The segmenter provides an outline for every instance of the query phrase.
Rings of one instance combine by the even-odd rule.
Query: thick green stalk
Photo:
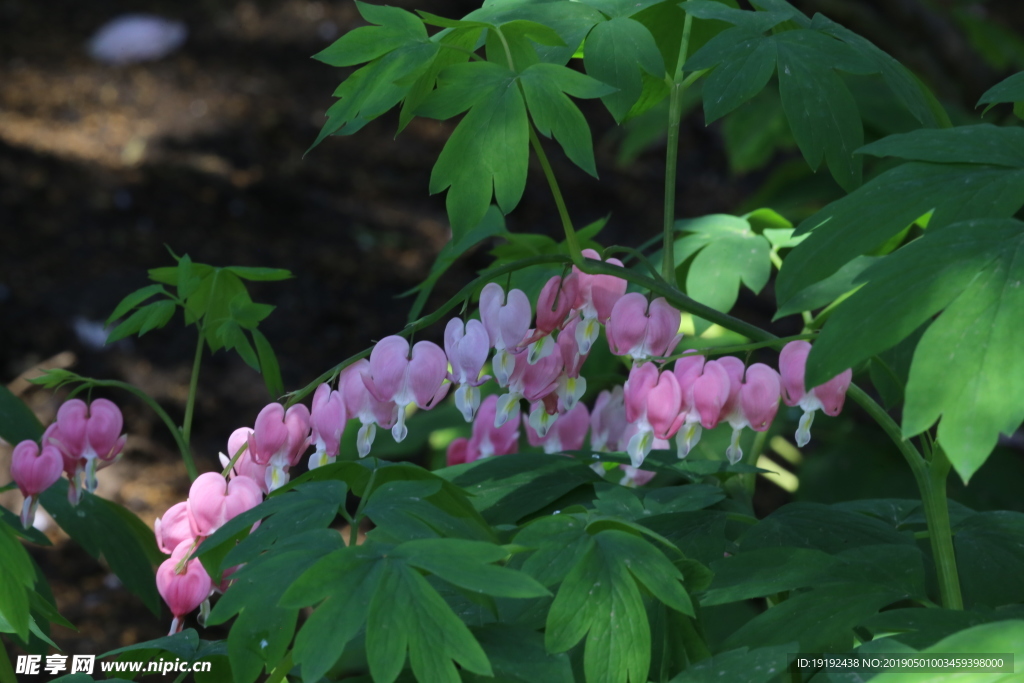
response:
[[[922,499],[929,531],[929,536],[938,577],[942,605],[949,609],[963,609],[963,602],[955,556],[946,492],[946,484],[951,465],[942,448],[937,443],[928,467],[929,477],[927,496],[922,490]]]
[[[898,425],[877,403],[860,388],[851,384],[847,395],[861,406],[882,428],[897,446],[910,466],[916,480],[924,509],[943,607],[950,609],[963,609],[963,605],[950,524],[946,494],[946,482],[951,465],[941,448],[936,446],[931,463],[927,462],[910,441],[904,438]]]
[[[671,284],[676,284],[673,242],[675,214],[675,196],[677,173],[679,135],[682,107],[682,96],[688,84],[682,80],[683,68],[686,60],[692,23],[692,15],[686,14],[676,67],[670,85],[666,156],[666,165],[664,199],[663,240],[663,256],[662,277]]]
[[[203,328],[197,325],[198,340],[192,370],[183,423],[181,430],[184,441],[190,447],[190,438],[199,374],[204,346],[204,339]]]

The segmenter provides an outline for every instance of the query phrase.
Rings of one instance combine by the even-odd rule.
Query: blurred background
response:
[[[253,299],[278,307],[261,328],[277,351],[287,389],[303,386],[329,367],[403,326],[412,299],[395,298],[421,281],[449,236],[443,196],[427,196],[429,172],[453,125],[417,119],[396,139],[397,115],[385,115],[351,137],[333,137],[304,157],[347,70],[333,69],[309,58],[361,22],[353,2],[312,0],[76,1],[0,0],[0,380],[29,404],[44,423],[51,421],[63,396],[36,389],[26,381],[42,368],[66,367],[86,376],[126,380],[152,394],[179,422],[184,409],[195,334],[177,321],[142,338],[105,346],[104,322],[123,295],[148,283],[145,270],[173,263],[167,248],[201,263],[286,268],[296,276],[284,282],[252,283]],[[932,87],[958,123],[978,121],[973,105],[982,91],[1024,66],[1024,5],[1016,0],[793,0],[808,13],[820,11],[867,37],[910,67]],[[796,222],[841,193],[826,172],[812,174],[794,147],[774,87],[723,121],[706,128],[694,90],[681,138],[677,217],[734,213],[768,205]],[[598,241],[636,246],[660,231],[664,156],[660,108],[620,129],[598,101],[579,102],[592,124],[601,182],[588,177],[552,146],[548,149],[577,226],[611,215]],[[797,486],[762,485],[757,502],[761,514],[792,498],[832,502],[864,496],[913,497],[909,472],[883,439],[857,427],[863,418],[851,409],[840,420],[820,420],[807,453],[781,453],[780,466],[798,472]],[[70,653],[96,653],[165,634],[166,620],[153,618],[98,562],[50,528],[55,547],[31,551],[53,585],[59,609],[80,631],[55,629],[55,640]],[[187,495],[188,481],[169,434],[145,407],[122,394],[108,394],[123,407],[129,439],[124,459],[102,473],[100,493],[129,507],[148,523]],[[200,471],[213,469],[232,429],[250,423],[269,397],[260,377],[232,353],[205,358],[192,437]],[[95,49],[97,30],[128,12],[165,18],[180,38],[161,59],[113,64]],[[1008,439],[967,490],[954,483],[952,497],[977,508],[1024,509],[1015,482],[1023,475],[1020,440]],[[560,235],[559,221],[539,168],[532,165],[526,195],[507,223],[510,230]],[[862,105],[868,141],[911,126],[870,79],[846,78]],[[489,262],[487,245],[466,256],[440,281],[425,311],[448,298]],[[767,325],[775,306],[770,286],[758,297],[742,292],[737,315]],[[459,18],[477,5],[453,0],[393,1],[398,6]],[[780,334],[799,332],[799,323],[782,320],[773,328]],[[0,486],[5,482],[10,449],[0,450]],[[1011,113],[996,109],[985,120],[1008,123]],[[21,504],[17,494],[5,494],[3,504]],[[425,335],[439,342],[441,326]]]

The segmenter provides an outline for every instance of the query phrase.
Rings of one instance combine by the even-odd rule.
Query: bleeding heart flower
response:
[[[574,266],[573,271],[580,280],[575,308],[580,311],[582,322],[576,329],[577,342],[581,353],[588,354],[599,333],[599,325],[606,325],[616,302],[625,294],[627,286],[626,280],[612,275],[589,275],[581,272]],[[583,257],[599,261],[601,260],[599,255],[593,248],[581,251]],[[609,258],[607,263],[619,266],[623,265],[619,259]]]
[[[625,406],[624,391],[622,386],[615,386],[611,391],[607,390],[600,392],[595,402],[594,408],[591,413],[591,449],[600,452],[615,452],[624,450],[625,444],[622,438],[628,425]]]
[[[79,399],[71,399],[63,404],[57,414],[56,429],[48,434],[44,444],[57,445],[65,459],[65,469],[69,461],[75,463],[68,476],[74,476],[72,487],[76,489],[73,503],[77,503],[79,486],[77,479],[78,473],[85,473],[84,489],[91,492],[97,487],[96,474],[98,467],[97,460],[104,462],[112,461],[123,449],[127,436],[122,434],[123,420],[122,414],[115,404],[105,399],[97,399],[88,404]]]
[[[374,440],[377,425],[389,430],[397,423],[399,410],[394,401],[378,401],[367,387],[372,384],[369,361],[361,358],[341,372],[338,381],[339,390],[343,396],[347,414],[360,420],[361,426],[357,435],[357,451],[360,458],[366,457],[369,453]]]
[[[678,332],[682,314],[660,297],[649,302],[644,295],[635,292],[623,295],[615,304],[606,327],[609,346],[614,355],[629,356],[636,360],[667,356],[675,347],[681,337]]]
[[[540,435],[534,428],[529,421],[524,420],[527,439],[531,445],[543,447],[545,453],[553,454],[567,451],[580,450],[583,446],[589,427],[590,419],[589,412],[583,403],[579,403],[571,410],[561,415],[550,427],[545,435]]]
[[[369,379],[364,378],[367,388],[378,401],[392,401],[399,407],[397,421],[392,428],[392,434],[396,442],[401,442],[408,435],[405,423],[405,408],[414,404],[423,409],[431,409],[446,395],[450,384],[446,383],[448,360],[443,350],[433,342],[419,341],[410,349],[408,341],[401,336],[391,335],[379,341],[371,352],[369,364]]]
[[[566,277],[556,276],[549,279],[540,292],[537,304],[537,327],[523,343],[528,346],[528,360],[532,365],[555,350],[555,343],[550,334],[563,328],[577,300],[579,289],[578,279],[574,273]]]
[[[777,412],[781,393],[780,374],[767,365],[756,363],[748,367],[735,386],[738,386],[737,397],[730,409],[726,413],[726,418],[733,429],[730,445],[726,452],[730,463],[736,464],[741,460],[743,453],[738,443],[743,427],[749,427],[755,431],[762,432],[768,429]],[[730,379],[734,379],[730,370]]]
[[[248,449],[253,460],[259,465],[267,465],[266,476],[267,491],[272,491],[284,485],[289,479],[288,469],[298,463],[309,444],[310,422],[310,413],[304,404],[296,404],[285,410],[281,404],[275,402],[264,407],[257,416],[252,433],[249,437]]]
[[[466,462],[473,462],[482,458],[516,453],[519,449],[518,442],[519,436],[518,421],[509,421],[500,427],[494,426],[498,400],[498,395],[490,395],[483,400],[473,424],[472,435],[470,439],[462,438],[456,439],[448,446],[447,459],[449,466]]]
[[[42,450],[35,441],[26,440],[17,444],[13,450],[10,471],[11,476],[25,498],[20,515],[21,522],[24,528],[30,528],[35,517],[39,502],[39,495],[58,480],[64,465],[60,452],[54,445],[44,445]]]
[[[512,355],[521,350],[520,346],[528,334],[532,315],[530,302],[525,293],[517,289],[509,290],[507,298],[501,286],[495,283],[488,283],[482,290],[480,296],[480,315],[489,337],[490,342],[496,350],[492,365],[496,380],[501,387],[506,387],[514,366]]]
[[[784,403],[789,406],[799,406],[804,410],[796,435],[796,440],[799,447],[805,446],[810,441],[810,430],[815,411],[822,409],[827,415],[836,416],[841,412],[847,391],[852,380],[852,369],[848,369],[826,382],[807,391],[804,382],[806,361],[811,349],[811,343],[800,340],[790,342],[780,351],[779,362]]]
[[[155,519],[154,529],[157,545],[162,552],[169,555],[182,543],[192,544],[196,538],[189,519],[187,502],[179,502],[169,508],[162,517]]]
[[[208,472],[201,475],[192,483],[187,504],[187,510],[192,533],[196,537],[206,537],[212,534],[229,520],[261,503],[263,499],[263,494],[256,482],[247,477],[239,476],[227,481],[219,473]]]
[[[718,361],[706,361],[701,356],[687,356],[678,360],[673,371],[678,380],[682,393],[682,403],[683,425],[676,436],[678,458],[685,458],[699,440],[703,429],[713,429],[724,416],[724,410],[731,396],[731,385],[727,366]]]
[[[620,470],[624,473],[619,484],[629,488],[636,488],[644,485],[650,482],[655,476],[655,472],[647,471],[636,468],[629,465],[620,465]]]
[[[344,402],[340,392],[331,390],[329,385],[325,383],[319,385],[312,400],[312,408],[310,416],[311,438],[316,450],[310,457],[309,464],[310,469],[335,462],[339,451],[341,438],[347,419]]]
[[[495,427],[500,427],[509,420],[519,421],[519,401],[524,398],[531,403],[542,400],[557,389],[558,380],[563,368],[561,354],[553,354],[541,359],[535,364],[529,364],[525,350],[513,355],[514,367],[508,383],[509,392],[499,397],[495,419]]]
[[[685,416],[680,412],[682,404],[682,394],[678,381],[672,372],[666,371],[659,373],[655,364],[647,362],[633,368],[624,388],[627,420],[636,425],[636,432],[629,441],[627,449],[634,467],[639,467],[652,449],[654,439],[669,439],[677,432]]]
[[[181,543],[175,548],[170,557],[161,564],[156,573],[156,582],[158,591],[173,614],[169,636],[182,630],[184,616],[198,608],[209,596],[214,586],[210,577],[198,559],[184,561],[194,549],[191,543]]]
[[[571,410],[586,392],[587,384],[586,379],[579,374],[589,354],[581,353],[575,332],[581,322],[581,318],[572,318],[558,335],[557,346],[563,362],[563,372],[559,377],[556,391],[563,411]]]
[[[486,329],[481,321],[471,320],[464,324],[460,318],[453,318],[447,324],[444,337],[445,349],[451,368],[448,379],[459,386],[455,393],[455,401],[466,422],[472,422],[480,403],[480,391],[478,387],[491,377],[481,374],[489,354],[490,340]]]

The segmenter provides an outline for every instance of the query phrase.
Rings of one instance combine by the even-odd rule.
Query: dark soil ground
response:
[[[87,376],[122,379],[143,388],[181,419],[195,339],[178,321],[141,339],[102,349],[92,341],[121,297],[146,283],[146,269],[171,263],[166,247],[202,263],[287,268],[295,279],[251,286],[255,299],[278,307],[262,328],[280,357],[286,387],[294,388],[403,325],[409,302],[394,297],[421,281],[448,235],[443,196],[427,196],[429,172],[452,125],[418,120],[395,140],[396,117],[387,115],[351,138],[332,138],[303,159],[343,74],[308,58],[360,21],[353,3],[297,0],[110,1],[0,0],[0,378],[29,403],[45,423],[52,419],[61,397],[28,387],[22,376],[42,367],[69,367]],[[67,653],[92,654],[165,634],[169,618],[156,619],[74,543],[58,543],[53,549],[32,550],[52,584],[60,610],[80,631],[55,630],[55,639]],[[660,229],[663,156],[650,151],[626,168],[615,167],[610,115],[591,106],[601,184],[584,175],[553,150],[551,154],[578,225],[612,212],[605,241],[636,245]],[[128,506],[148,522],[187,495],[188,479],[164,428],[143,405],[113,394],[123,407],[130,439],[124,460],[105,472],[101,493]],[[213,469],[232,429],[250,423],[268,398],[260,378],[235,356],[221,353],[205,360],[193,433],[200,470]],[[730,178],[720,138],[696,113],[684,123],[678,207],[680,217],[732,211],[755,186],[758,178]],[[97,26],[125,11],[156,13],[185,21],[191,33],[183,49],[160,62],[118,68],[91,62],[83,46]],[[528,190],[509,227],[555,233],[558,219],[538,167],[532,168]],[[465,258],[436,289],[435,304],[457,290],[488,258],[482,250]],[[924,38],[913,57],[942,75],[953,69]],[[461,16],[472,7],[450,0],[414,5],[447,16]],[[969,83],[952,97],[976,97],[979,81],[961,75],[946,82]],[[852,21],[870,22],[873,2],[855,3]],[[970,71],[979,61],[973,58],[956,67]],[[0,454],[0,472],[6,472],[7,454]]]

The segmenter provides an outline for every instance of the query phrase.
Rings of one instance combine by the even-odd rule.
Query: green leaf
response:
[[[425,570],[458,587],[471,591],[499,597],[516,598],[533,598],[551,595],[544,587],[527,574],[491,564],[506,557],[509,552],[500,546],[477,541],[443,538],[413,540],[402,544],[393,551],[395,557],[404,557],[408,564]]]
[[[566,64],[594,25],[604,21],[604,17],[598,10],[579,2],[564,0],[554,0],[549,2],[536,3],[530,2],[504,2],[488,3],[465,16],[466,20],[482,21],[498,26],[518,20],[525,20],[542,24],[554,29],[564,43],[564,47],[556,46],[536,45],[535,52],[540,61],[561,64]]]
[[[0,385],[0,438],[15,446],[23,440],[39,441],[45,429],[35,415],[20,398],[12,393],[6,386]]]
[[[335,664],[347,645],[356,635],[367,619],[372,596],[378,591],[382,567],[382,562],[360,562],[333,574],[335,588],[306,621],[296,638],[293,654],[295,664],[302,666],[303,680],[310,683],[317,681]],[[348,549],[324,557],[314,567],[323,567],[325,562]],[[308,577],[315,570],[311,568],[302,578]],[[286,598],[294,593],[291,589],[285,594]]]
[[[696,252],[686,276],[686,293],[696,300],[723,312],[730,311],[737,299],[741,282],[757,294],[766,285],[771,272],[770,243],[761,235],[755,234],[746,220],[733,216],[719,214],[677,222],[676,230],[691,234],[676,241],[676,259]],[[709,322],[695,318],[696,333],[700,334],[710,326]]]
[[[769,11],[753,12],[734,8],[719,2],[708,0],[688,0],[679,5],[689,14],[700,19],[713,19],[727,22],[739,27],[743,27],[749,32],[762,33],[789,19],[792,13],[783,11]]]
[[[257,329],[253,328],[249,331],[253,338],[258,356],[260,372],[263,376],[268,392],[272,399],[282,396],[284,392],[283,381],[277,359],[272,347],[264,335]]]
[[[235,349],[244,362],[256,371],[260,370],[259,360],[256,353],[240,325],[231,319],[222,323],[217,329],[217,336],[221,347],[229,350]]]
[[[888,544],[914,544],[912,535],[896,531],[880,520],[856,513],[848,512],[813,503],[793,503],[782,507],[749,529],[739,541],[742,552],[759,548],[778,547],[794,547],[818,549],[827,553],[837,553],[854,547]]]
[[[795,30],[776,35],[780,97],[794,137],[811,170],[817,170],[824,158],[835,180],[849,192],[861,183],[862,163],[853,154],[863,143],[863,129],[856,103],[845,84],[833,68],[857,69],[857,73],[871,72],[859,69],[858,65],[830,58],[842,43],[810,30]]]
[[[478,100],[458,125],[446,144],[432,170],[430,181],[431,195],[449,188],[446,203],[453,231],[465,232],[479,224],[491,202],[492,192],[501,211],[507,214],[517,205],[525,187],[529,151],[528,122],[522,95],[514,83],[517,74],[495,65],[484,67],[485,62],[453,66],[442,73],[442,81],[451,78],[447,87],[456,88],[458,92],[481,87],[476,75],[486,68],[490,71],[484,80],[492,85],[481,88]],[[446,91],[441,87],[433,94],[439,96]]]
[[[346,135],[356,132],[369,121],[389,110],[405,97],[418,76],[428,69],[440,48],[437,43],[426,40],[406,44],[372,61],[349,76],[333,94],[340,99],[327,110],[328,120],[309,149],[315,147],[330,135]]]
[[[882,157],[895,157],[909,160],[952,163],[984,164],[1024,169],[1024,129],[1016,127],[997,127],[990,124],[980,124],[944,129],[923,129],[901,134],[892,135],[860,148],[859,153]]]
[[[793,149],[796,145],[789,128],[777,89],[766,88],[724,120],[721,128],[731,170],[738,175],[764,167],[779,151]]]
[[[149,305],[137,310],[125,320],[108,333],[106,341],[108,345],[137,333],[149,321],[152,312]]]
[[[969,653],[973,656],[983,656],[988,653],[1012,653],[1016,662],[1024,657],[1024,621],[1016,620],[979,625],[950,636],[923,651],[920,654]],[[911,672],[885,672],[876,676],[871,680],[877,683],[925,683],[936,680],[942,674]],[[1009,683],[1017,677],[1013,674],[983,673],[956,673],[956,680],[965,683],[995,683],[999,681]]]
[[[954,531],[954,543],[966,606],[995,606],[1024,602],[1024,587],[1018,579],[1019,567],[1024,559],[1024,514],[1007,511],[995,511],[975,514],[957,525]]]
[[[788,255],[776,283],[779,303],[783,306],[801,290],[833,274],[847,262],[878,247],[919,218],[930,212],[929,230],[966,218],[1011,216],[1024,205],[1024,171],[984,165],[945,165],[910,162],[883,173],[847,196],[834,202],[801,223],[796,234],[812,233]]]
[[[197,555],[203,562],[211,577],[219,577],[221,568],[251,560],[278,543],[303,531],[318,528],[326,528],[336,517],[339,509],[345,502],[347,491],[346,482],[335,480],[301,483],[287,491],[268,498],[259,505],[232,518],[204,541]],[[235,540],[239,533],[249,530],[258,520],[261,525],[236,545]],[[228,551],[222,560],[215,563],[211,561],[222,546],[227,546]]]
[[[935,314],[944,311],[926,330],[916,349],[907,385],[902,427],[907,437],[922,433],[941,417],[937,436],[955,468],[966,482],[994,449],[999,433],[1012,434],[1024,419],[1024,388],[1018,379],[1024,375],[1024,358],[1018,352],[1019,319],[1024,309],[1024,289],[1018,285],[1024,276],[1024,223],[1011,219],[989,219],[929,228],[924,236],[884,259],[861,275],[868,282],[833,313],[808,359],[807,382],[812,386],[856,363],[895,345]]]
[[[488,683],[496,680],[505,683],[573,683],[572,669],[568,655],[564,653],[550,654],[545,650],[543,634],[531,629],[511,624],[494,624],[473,630],[474,635],[489,659],[495,679],[487,678],[464,671],[463,678],[468,683]]]
[[[858,288],[860,284],[855,284],[855,280],[868,268],[878,261],[880,257],[858,256],[844,265],[834,274],[802,290],[796,295],[787,300],[784,305],[780,306],[773,320],[805,311],[812,311],[827,306],[840,297]]]
[[[232,273],[243,279],[253,281],[278,281],[288,279],[294,277],[291,272],[286,269],[282,269],[259,267],[251,267],[229,266],[223,269]]]
[[[324,50],[314,55],[314,59],[338,67],[350,66],[371,61],[408,43],[426,41],[427,33],[423,23],[416,15],[400,8],[374,5],[355,0],[361,16],[375,26],[365,26],[349,31]]]
[[[134,308],[144,301],[157,294],[168,294],[161,284],[154,284],[139,289],[126,296],[117,306],[108,318],[105,324],[110,325],[113,321],[123,317],[126,313]]]
[[[437,34],[431,39],[439,45],[438,52],[428,67],[411,85],[404,99],[399,120],[398,133],[402,131],[417,113],[419,108],[434,90],[439,74],[448,67],[468,61],[471,53],[479,38],[482,28],[478,26],[468,26]]]
[[[147,316],[137,332],[139,337],[152,330],[162,328],[169,322],[177,307],[175,302],[169,300],[165,300],[150,304],[140,309],[139,312],[146,312]],[[111,341],[108,337],[108,343]]]
[[[601,480],[591,469],[579,461],[568,458],[552,458],[544,454],[522,453],[513,458],[486,458],[467,465],[441,470],[438,474],[449,479],[472,495],[471,501],[487,521],[493,524],[513,523],[547,506],[578,487]]]
[[[563,581],[548,614],[545,641],[548,652],[563,652],[573,647],[585,636],[584,669],[588,683],[618,683],[646,681],[650,660],[651,634],[640,591],[620,557],[608,557],[595,535],[586,551]],[[606,530],[603,534],[629,534]]]
[[[722,54],[723,58],[711,72],[704,86],[703,93],[705,124],[709,124],[732,111],[764,89],[775,70],[777,51],[775,37],[765,37],[759,34],[752,35],[748,29],[736,27],[722,32],[701,49],[686,66],[687,71],[700,70],[711,54],[728,46]]]
[[[794,641],[799,643],[799,652],[831,653],[848,651],[853,645],[854,638],[853,627],[888,605],[904,597],[900,592],[874,585],[852,583],[817,588],[790,597],[746,623],[725,640],[723,648],[780,646]]]
[[[828,583],[835,568],[841,564],[837,558],[827,553],[809,548],[767,547],[743,552],[711,563],[711,568],[715,576],[710,588],[700,598],[701,606],[711,606],[771,595],[800,588]]]
[[[570,159],[590,175],[597,177],[589,126],[584,116],[566,94],[581,98],[594,98],[604,96],[614,92],[614,88],[564,66],[546,63],[538,63],[524,70],[520,78],[530,113],[538,132],[546,137],[554,136]]]
[[[136,595],[154,614],[158,614],[161,600],[157,592],[152,564],[155,559],[162,557],[156,546],[154,533],[132,513],[114,503],[84,491],[77,507],[71,506],[67,499],[68,483],[62,479],[40,495],[41,504],[64,531],[81,544],[90,555],[98,560],[101,555],[127,589]]]
[[[1024,101],[1024,72],[1020,72],[1009,77],[987,90],[981,97],[976,105]]]
[[[923,126],[930,127],[952,126],[949,117],[942,106],[928,88],[908,69],[895,59],[861,36],[819,14],[815,16],[814,23],[819,30],[840,39],[854,50],[859,58],[880,74],[885,82],[903,105]]]
[[[645,681],[650,662],[650,630],[638,583],[671,608],[692,616],[693,612],[689,597],[680,584],[682,576],[661,552],[640,537],[623,531],[608,529],[596,533],[561,585],[548,615],[545,642],[549,652],[562,652],[571,648],[585,636],[584,669],[588,681]]]
[[[670,683],[720,683],[725,680],[731,683],[767,683],[778,678],[781,672],[785,672],[792,657],[792,651],[796,649],[796,643],[791,643],[778,646],[752,649],[745,647],[719,653],[708,659],[691,666],[670,681]]]
[[[546,586],[551,586],[562,581],[590,548],[590,537],[586,532],[586,521],[570,514],[562,514],[555,516],[542,517],[524,527],[515,537],[515,544],[535,549],[522,565],[522,569]]]
[[[678,512],[700,510],[711,506],[725,498],[725,491],[719,486],[689,484],[689,485],[665,487],[652,490],[645,495],[643,501],[644,506],[649,514],[657,515]]]
[[[417,571],[399,562],[387,560],[380,584],[370,604],[366,633],[366,651],[371,674],[377,683],[392,683],[403,668],[408,648],[411,670],[418,680],[442,683],[459,683],[460,678],[453,662],[458,662],[463,668],[480,675],[489,676],[493,674],[486,655],[469,630],[438,594]]]
[[[665,65],[651,32],[639,22],[626,17],[616,17],[594,27],[587,37],[587,47],[584,57],[584,64],[588,75],[615,88],[619,91],[605,96],[601,99],[617,122],[621,122],[639,98],[643,87],[641,75],[643,71],[657,78],[663,78],[665,74]]]

